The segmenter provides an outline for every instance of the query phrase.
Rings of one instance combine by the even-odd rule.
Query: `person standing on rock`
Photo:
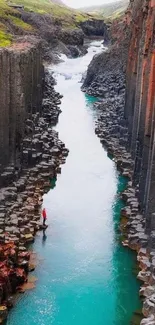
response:
[[[47,218],[46,210],[45,207],[42,211],[43,222],[43,226],[46,226],[46,222]]]

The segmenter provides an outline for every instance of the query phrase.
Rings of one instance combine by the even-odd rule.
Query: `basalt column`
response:
[[[9,117],[10,97],[10,60],[9,53],[5,50],[1,51],[0,52],[0,72],[1,70],[0,77],[0,154],[0,171],[3,165],[9,161]]]
[[[127,73],[127,90],[125,112],[125,117],[128,123],[129,139],[129,146],[135,163],[134,172],[134,185],[137,185],[139,189],[139,199],[142,210],[146,216],[146,229],[148,233],[152,232],[155,228],[155,219],[154,215],[155,209],[155,154],[154,150],[155,124],[154,120],[155,112],[155,43],[154,39],[155,19],[155,0],[141,1],[131,1],[131,29],[132,33],[129,53]],[[151,238],[151,245],[153,244],[153,240]]]
[[[22,148],[22,140],[25,134],[25,121],[27,118],[31,118],[32,114],[37,112],[40,114],[42,102],[43,71],[40,45],[38,41],[34,39],[28,41],[26,40],[9,49],[0,49],[0,68],[1,72],[0,77],[0,112],[1,116],[0,121],[0,153],[1,151],[0,159],[1,173],[9,164],[14,168],[20,164]]]
[[[147,167],[146,182],[145,189],[145,211],[147,218],[147,228],[149,232],[150,228],[152,232],[155,230],[155,218],[154,214],[155,210],[155,49],[152,53],[151,63],[150,70],[150,74],[148,92],[146,111],[145,127],[144,148],[143,161],[147,155],[147,159],[148,162]],[[152,233],[153,237],[155,237],[153,233]]]

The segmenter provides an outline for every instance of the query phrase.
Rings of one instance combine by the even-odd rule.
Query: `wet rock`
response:
[[[151,277],[151,272],[150,271],[146,272],[144,271],[140,271],[138,274],[137,278],[142,281],[146,283],[149,283],[150,275]]]
[[[147,318],[143,319],[140,324],[141,325],[154,325],[155,323],[155,318],[153,314],[151,315]]]
[[[143,286],[140,290],[140,295],[143,295],[145,297],[149,297],[155,293],[155,287],[153,286]]]
[[[8,310],[6,306],[4,305],[0,305],[0,320],[4,321],[7,317],[8,313]]]
[[[147,317],[151,314],[153,314],[154,316],[155,312],[155,294],[153,294],[147,299],[145,299],[143,306],[143,313],[145,317]]]

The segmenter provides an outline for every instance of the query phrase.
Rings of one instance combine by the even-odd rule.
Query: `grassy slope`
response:
[[[56,4],[56,0],[53,3],[52,0],[0,0],[0,47],[10,45],[12,40],[12,36],[9,31],[8,27],[10,23],[14,26],[19,28],[26,32],[33,32],[32,26],[23,22],[20,18],[20,14],[17,9],[14,9],[7,4],[18,5],[24,5],[24,10],[28,11],[35,12],[42,15],[49,14],[56,19],[60,20],[65,28],[76,28],[77,24],[88,19],[90,19],[90,15],[80,11],[74,10],[60,4]]]
[[[111,3],[102,5],[100,6],[95,6],[84,8],[81,10],[90,14],[95,14],[99,13],[102,14],[103,17],[110,19],[114,19],[120,17],[124,12],[127,8],[129,1],[130,0],[122,0],[118,1],[115,1]]]
[[[49,0],[12,0],[8,2],[15,4],[24,5],[25,10],[29,11],[33,11],[37,13],[44,14],[48,13],[49,14],[50,14],[56,18],[60,18],[62,19],[66,17],[68,20],[72,19],[73,15],[78,16],[79,14],[79,13],[66,7],[62,5],[57,4]],[[82,13],[81,14],[81,19],[85,19],[83,18],[86,17],[86,14]]]

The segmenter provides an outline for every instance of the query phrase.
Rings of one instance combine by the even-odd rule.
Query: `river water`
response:
[[[64,141],[70,152],[65,165],[63,165],[62,172],[58,177],[56,187],[48,192],[44,197],[44,205],[47,211],[49,227],[44,238],[41,232],[37,235],[33,249],[38,254],[39,264],[33,274],[38,278],[36,288],[20,296],[16,305],[9,314],[7,325],[129,325],[133,312],[140,307],[138,295],[139,285],[133,272],[135,257],[133,253],[121,246],[118,233],[119,215],[122,204],[118,197],[118,192],[124,188],[126,180],[118,175],[114,163],[107,155],[94,131],[94,126],[97,113],[92,105],[95,99],[84,94],[80,91],[82,73],[86,70],[87,66],[95,53],[103,50],[100,41],[91,42],[88,54],[81,58],[71,59],[64,57],[64,61],[53,68],[57,82],[57,90],[64,95],[61,106],[62,111],[56,128],[62,141]]]

